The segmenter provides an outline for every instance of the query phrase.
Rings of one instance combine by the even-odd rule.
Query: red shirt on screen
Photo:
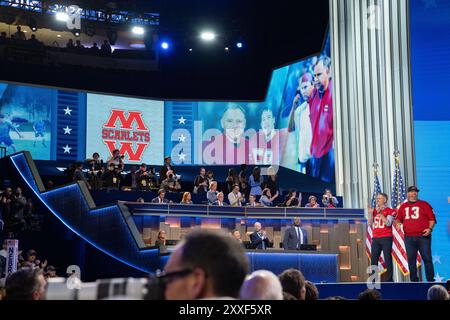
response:
[[[375,238],[387,237],[391,237],[393,236],[392,231],[392,225],[390,226],[386,226],[379,216],[375,216],[380,212],[375,209],[374,208],[373,212],[372,237]],[[387,218],[389,216],[394,216],[395,212],[394,210],[388,207],[385,207],[381,212],[382,215]]]
[[[433,209],[429,203],[419,200],[415,202],[406,202],[402,204],[398,210],[398,213],[396,219],[403,223],[403,229],[406,236],[422,236],[423,230],[429,228],[429,221],[436,221],[436,218]]]
[[[311,155],[316,158],[320,158],[329,151],[333,144],[333,115],[332,92],[332,81],[330,80],[328,87],[321,97],[318,90],[315,89],[310,100],[310,117],[313,134],[311,145]]]
[[[203,141],[203,163],[209,165],[215,164],[217,165],[221,165],[225,164],[230,165],[247,164],[249,163],[250,155],[249,141],[243,137],[241,137],[238,144],[233,143],[228,139],[224,133],[212,137],[210,141]]]
[[[249,142],[250,152],[249,164],[262,165],[279,165],[281,157],[282,149],[285,144],[286,139],[287,135],[287,129],[274,129],[268,141],[262,129],[253,135]]]

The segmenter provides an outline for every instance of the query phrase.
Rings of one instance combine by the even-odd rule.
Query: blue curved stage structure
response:
[[[164,216],[183,216],[197,219],[215,217],[228,217],[234,219],[246,219],[263,218],[289,220],[300,214],[306,219],[327,219],[336,220],[340,219],[353,220],[364,219],[364,211],[357,209],[349,209],[334,211],[324,209],[278,208],[271,208],[269,213],[266,208],[243,208],[196,206],[139,204],[118,202],[112,205],[96,207],[89,191],[83,182],[75,182],[50,190],[46,190],[32,158],[28,152],[20,152],[9,157],[11,162],[30,189],[46,208],[71,231],[96,248],[117,260],[142,272],[151,273],[163,267],[169,257],[159,254],[158,247],[149,247],[143,241],[142,236],[136,226],[136,219],[143,215]],[[306,277],[312,281],[328,283],[339,282],[338,254],[322,252],[315,253],[274,251],[268,252],[257,252],[252,250],[247,252],[250,264],[251,270],[262,269],[268,269],[278,273],[287,268],[297,268],[302,270]]]

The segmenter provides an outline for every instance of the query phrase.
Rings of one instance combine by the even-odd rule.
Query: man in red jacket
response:
[[[407,194],[407,201],[400,206],[395,222],[396,228],[400,229],[400,223],[403,224],[405,246],[407,255],[411,281],[416,282],[418,281],[416,262],[417,258],[417,252],[419,251],[424,262],[427,281],[434,282],[434,270],[431,251],[431,234],[436,222],[436,218],[433,209],[429,203],[418,199],[418,188],[414,186],[409,186]]]

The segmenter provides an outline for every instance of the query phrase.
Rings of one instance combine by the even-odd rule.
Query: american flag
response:
[[[392,255],[400,270],[404,276],[409,275],[409,270],[406,251],[404,241],[404,233],[402,228],[399,232],[395,227],[392,228],[393,234],[393,240]],[[399,164],[398,151],[395,154],[395,165],[393,177],[393,181],[391,199],[391,208],[398,208],[406,199],[406,194],[405,187],[403,181]],[[421,259],[419,254],[417,259],[419,264]]]
[[[374,208],[376,207],[376,197],[381,191],[381,187],[376,167],[376,165],[374,165],[375,170],[374,171],[374,184],[371,202],[371,207]],[[372,235],[372,227],[369,223],[367,226],[366,248],[366,252],[370,260],[371,255]],[[379,259],[378,266],[378,267],[381,272],[382,273],[386,271],[386,265],[384,259],[384,254],[382,253]]]

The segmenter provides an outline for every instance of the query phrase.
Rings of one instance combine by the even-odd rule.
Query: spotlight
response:
[[[192,52],[194,50],[191,48],[189,48],[189,52]]]
[[[169,48],[169,43],[165,41],[161,43],[161,48],[165,50],[168,50]]]
[[[57,12],[56,15],[56,20],[64,22],[68,21],[69,17],[67,13],[65,12]]]
[[[229,47],[225,47],[226,48],[224,49],[227,53],[229,51]]]
[[[202,40],[207,41],[213,41],[216,37],[216,36],[213,32],[209,31],[206,31],[202,32],[200,36]]]
[[[73,29],[75,30],[72,30],[73,35],[76,37],[80,37],[81,35],[81,30],[77,29]]]
[[[142,27],[138,26],[134,26],[132,29],[132,33],[138,35],[144,35],[145,31],[146,30]]]
[[[241,48],[243,47],[243,43],[241,42],[237,42],[236,45],[236,47],[240,49]]]
[[[31,18],[30,16],[28,25],[29,27],[32,31],[32,32],[36,32],[38,28],[37,27],[37,23],[36,18],[35,20],[32,16]]]

